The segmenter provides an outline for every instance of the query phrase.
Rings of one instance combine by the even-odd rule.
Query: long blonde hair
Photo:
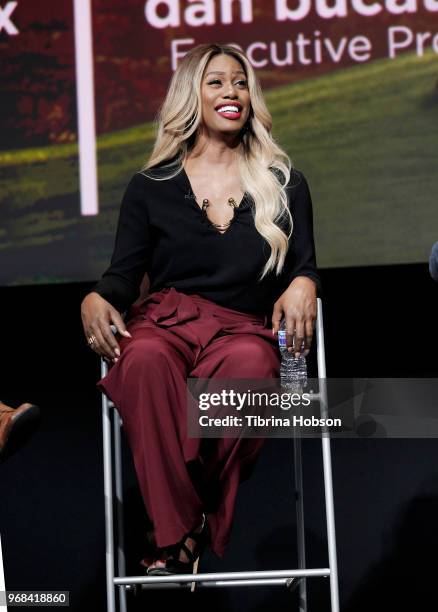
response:
[[[285,187],[289,181],[292,163],[288,155],[274,140],[271,134],[272,117],[266,105],[258,78],[245,54],[234,46],[226,44],[199,44],[186,54],[171,79],[165,99],[156,115],[157,135],[152,152],[142,171],[155,180],[166,180],[177,175],[182,169],[185,158],[195,143],[197,129],[201,122],[202,112],[201,85],[204,72],[210,59],[217,54],[229,54],[240,62],[246,75],[250,97],[251,109],[247,123],[241,134],[243,153],[238,158],[241,185],[254,201],[254,220],[256,229],[271,247],[271,254],[263,269],[260,280],[273,269],[277,275],[282,271],[293,225]],[[160,179],[145,171],[176,156],[177,171]],[[287,233],[274,222],[286,219],[288,227]]]

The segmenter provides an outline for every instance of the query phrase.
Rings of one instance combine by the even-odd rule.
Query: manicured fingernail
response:
[[[131,338],[132,337],[130,333],[126,330],[124,333],[124,335]]]
[[[272,335],[274,335],[275,334],[274,329],[273,327],[272,329]]]
[[[120,356],[120,350],[117,348],[115,348],[114,351],[117,356]]]
[[[118,358],[115,358],[113,360],[115,364],[118,360]]]

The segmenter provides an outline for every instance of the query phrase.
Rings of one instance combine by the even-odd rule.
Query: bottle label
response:
[[[286,331],[284,330],[279,330],[278,333],[278,341],[280,349],[285,349],[287,348],[286,341]]]

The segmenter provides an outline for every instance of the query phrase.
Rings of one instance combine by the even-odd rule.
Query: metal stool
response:
[[[298,569],[271,570],[266,571],[223,572],[165,576],[126,576],[123,534],[123,501],[121,439],[121,429],[122,423],[114,404],[102,393],[103,446],[105,510],[107,612],[116,612],[115,586],[119,588],[119,612],[127,612],[126,591],[139,585],[143,588],[190,588],[191,584],[196,581],[200,587],[215,587],[281,585],[294,588],[298,582],[299,596],[299,612],[307,612],[306,577],[330,577],[331,612],[339,612],[339,601],[331,458],[329,434],[322,435],[322,449],[329,563],[329,568],[306,568],[302,473],[301,440],[294,436],[295,482],[295,491],[297,523]],[[326,375],[322,304],[318,297],[316,331],[318,379],[325,379]],[[325,386],[321,385],[318,398],[321,403],[321,412],[323,417],[327,408],[327,395]],[[107,364],[102,359],[101,370],[102,378],[108,373]],[[115,557],[114,530],[117,538],[117,555]],[[116,504],[116,516],[114,522],[113,505],[114,500]],[[114,439],[114,450],[111,443],[112,435]]]

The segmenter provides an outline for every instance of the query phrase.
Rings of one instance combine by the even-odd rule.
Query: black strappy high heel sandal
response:
[[[204,514],[201,528],[199,531],[193,530],[187,533],[177,544],[165,548],[168,555],[167,559],[159,566],[150,566],[147,570],[148,575],[197,574],[198,569],[199,560],[206,547],[210,542],[210,533],[208,523]],[[192,551],[187,545],[186,542],[190,537],[195,543]],[[180,558],[182,553],[186,556],[187,561],[181,561]],[[192,582],[191,591],[195,591],[196,582]]]

